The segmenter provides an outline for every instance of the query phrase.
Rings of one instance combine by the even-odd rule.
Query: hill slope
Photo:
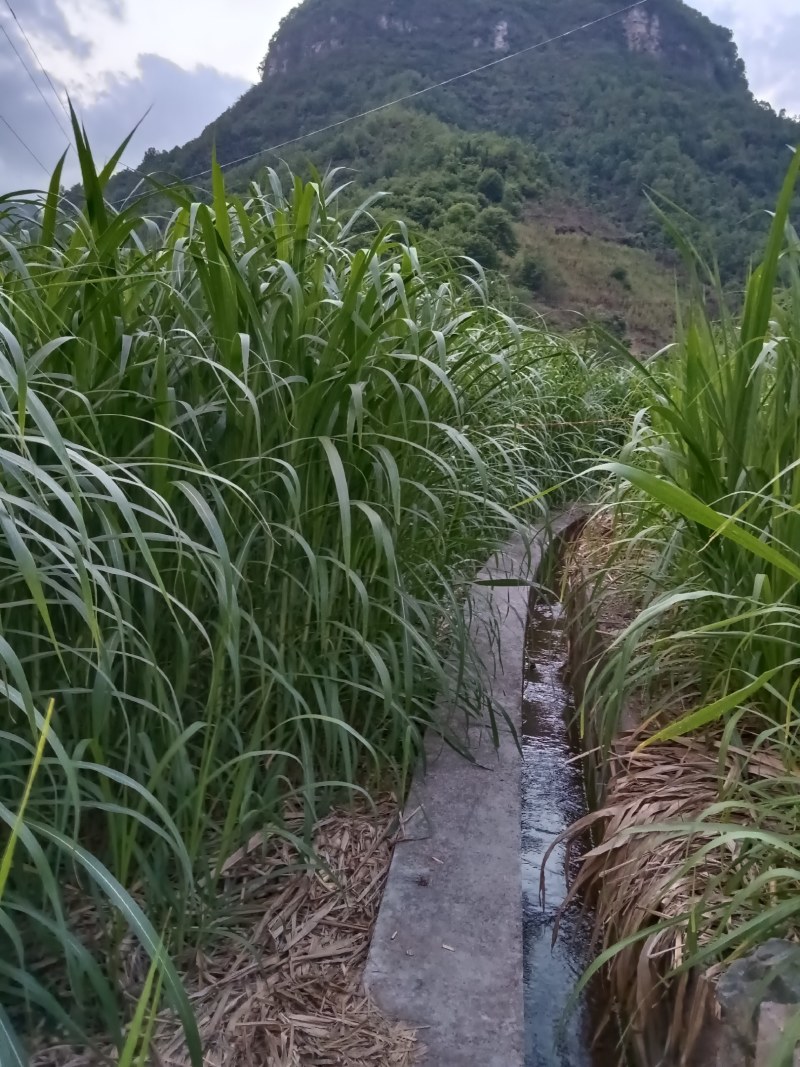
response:
[[[214,142],[221,162],[227,164],[476,67],[509,56],[508,61],[416,97],[410,104],[460,131],[490,131],[534,148],[552,167],[534,167],[533,190],[522,190],[518,214],[530,218],[529,202],[554,183],[613,231],[614,243],[662,252],[667,247],[661,225],[643,192],[646,188],[671,200],[699,221],[682,223],[715,249],[724,273],[731,277],[757,247],[766,226],[762,210],[771,208],[788,161],[787,144],[800,142],[800,125],[754,100],[730,34],[679,0],[655,0],[610,18],[616,0],[357,0],[305,0],[283,22],[264,59],[261,81],[194,141],[169,153],[149,154],[145,168],[184,177],[206,170]],[[344,163],[355,167],[365,188],[391,180],[395,190],[418,181],[421,169],[402,144],[382,143],[360,120],[304,140],[301,150],[319,164]],[[296,148],[287,147],[239,167],[235,181]],[[605,20],[563,39],[514,57],[513,53],[597,19]],[[548,253],[565,272],[558,241]],[[388,110],[379,114],[379,128],[389,135]]]

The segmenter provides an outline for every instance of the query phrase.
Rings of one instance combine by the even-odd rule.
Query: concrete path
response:
[[[523,1067],[523,983],[520,848],[520,754],[510,730],[503,728],[497,751],[487,728],[470,728],[469,743],[477,764],[471,764],[430,734],[426,746],[427,771],[416,774],[405,811],[405,840],[397,844],[364,978],[369,992],[385,1014],[420,1028],[420,1038],[428,1050],[422,1062],[427,1067]],[[475,584],[471,594],[473,637],[491,674],[490,686],[498,717],[504,710],[518,731],[520,727],[524,645],[530,579],[538,567],[541,549],[536,541],[529,550],[520,537],[489,565],[480,578],[499,578],[513,583],[492,588]],[[451,709],[442,708],[457,731],[458,719]],[[555,528],[565,528],[570,519],[564,519]]]

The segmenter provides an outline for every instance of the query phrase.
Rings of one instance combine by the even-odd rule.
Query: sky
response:
[[[109,155],[125,135],[143,118],[126,158],[134,166],[149,146],[166,150],[195,136],[257,80],[259,64],[280,21],[297,0],[0,0],[0,190],[41,187],[67,143],[63,93],[70,92],[100,157]],[[692,5],[733,30],[756,96],[794,114],[800,114],[800,80],[796,75],[796,58],[800,53],[800,5],[797,0],[690,0]],[[39,61],[63,97],[60,104],[44,77]],[[75,172],[68,163],[65,180],[74,180]]]

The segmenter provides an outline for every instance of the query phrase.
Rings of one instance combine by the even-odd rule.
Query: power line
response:
[[[9,130],[26,151],[29,153],[34,160],[49,177],[50,173],[49,170],[33,150],[5,117],[0,113],[0,120]]]
[[[54,120],[69,141],[69,136],[62,122],[45,96],[43,91],[16,45],[4,25],[0,24],[0,29],[22,65],[35,88],[51,114]]]
[[[333,130],[357,120],[380,112],[398,104],[403,103],[491,68],[570,37],[647,4],[650,0],[635,0],[635,2],[545,40],[518,50],[434,84],[396,98],[369,109],[271,146],[259,149],[254,152],[222,164],[220,168],[225,169],[253,159],[260,155],[274,152],[320,134]],[[210,168],[191,175],[183,181],[190,182],[197,178],[209,176],[212,172]]]
[[[31,41],[19,19],[9,0],[4,1],[26,43],[48,83],[53,94],[58,101],[68,120],[70,120],[70,115],[65,103],[55,86],[47,70],[43,64]]]

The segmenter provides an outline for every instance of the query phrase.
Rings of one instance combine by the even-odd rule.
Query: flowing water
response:
[[[616,1067],[617,1058],[606,1048],[591,1046],[599,1015],[598,992],[593,990],[568,1014],[576,984],[591,959],[589,922],[578,906],[571,906],[561,917],[558,941],[551,944],[556,914],[566,895],[565,846],[559,845],[548,858],[544,875],[544,901],[539,890],[545,853],[559,834],[587,811],[586,794],[580,764],[572,759],[578,750],[572,741],[569,723],[574,711],[569,684],[565,678],[567,651],[561,605],[538,600],[531,608],[528,627],[523,702],[523,759],[522,842],[524,971],[525,987],[526,1067]]]

